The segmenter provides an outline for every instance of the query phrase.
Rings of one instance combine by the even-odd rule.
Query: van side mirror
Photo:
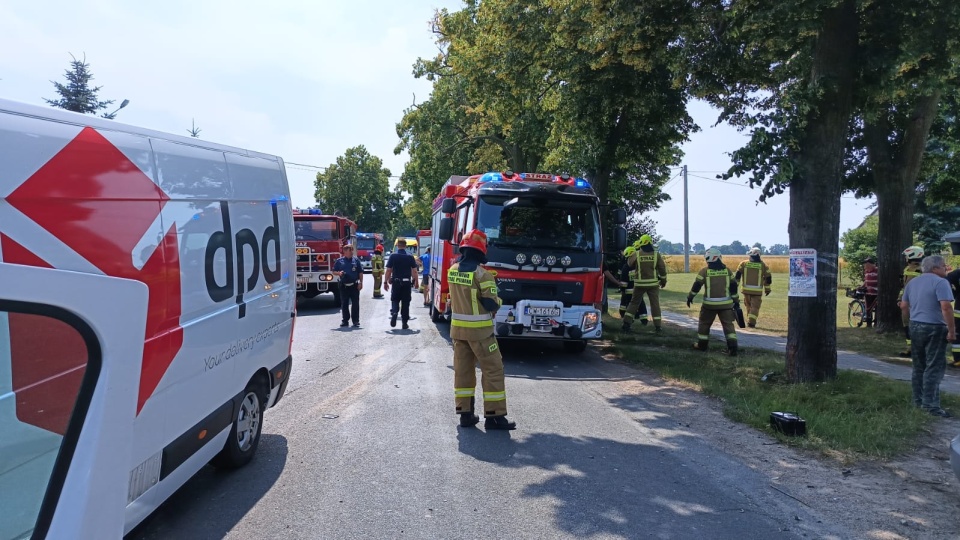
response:
[[[618,252],[622,251],[626,248],[627,244],[627,234],[626,229],[622,226],[617,226],[614,230],[614,241],[616,248]]]
[[[621,208],[613,209],[613,220],[615,225],[624,225],[626,222],[626,211]]]
[[[451,214],[455,212],[457,207],[456,200],[453,198],[445,198],[442,202],[441,208],[441,212],[445,214]]]
[[[440,221],[438,236],[441,240],[450,241],[452,240],[454,227],[453,218],[447,217],[443,217]],[[453,199],[444,199],[444,206],[449,201],[453,202]]]

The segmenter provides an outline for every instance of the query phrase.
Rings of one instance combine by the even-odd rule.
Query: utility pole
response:
[[[690,252],[689,235],[688,195],[688,167],[684,164],[682,168],[683,182],[683,190],[684,230],[684,273],[690,273],[689,256]]]

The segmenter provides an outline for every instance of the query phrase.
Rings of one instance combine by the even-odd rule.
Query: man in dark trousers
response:
[[[339,290],[342,314],[341,328],[348,326],[348,322],[352,317],[353,327],[359,327],[359,293],[362,288],[363,272],[360,260],[354,256],[353,246],[348,244],[342,247],[343,256],[335,262],[333,270],[339,277]]]
[[[397,251],[391,255],[387,261],[384,283],[384,290],[391,293],[390,326],[395,328],[399,312],[402,322],[402,329],[408,329],[409,313],[412,289],[417,286],[417,262],[415,258],[406,252],[406,241],[402,238],[397,241]]]

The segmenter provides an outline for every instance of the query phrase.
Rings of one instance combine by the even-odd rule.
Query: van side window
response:
[[[43,500],[49,490],[54,506],[59,495],[100,366],[99,344],[91,351],[93,332],[78,319],[58,317],[62,310],[24,303],[0,301],[0,434],[0,499],[3,503],[3,518],[0,522],[0,539],[28,538],[35,529],[42,537],[52,517],[52,509],[43,509]]]

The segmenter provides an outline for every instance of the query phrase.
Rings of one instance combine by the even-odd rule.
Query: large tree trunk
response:
[[[788,303],[788,334],[786,350],[786,367],[788,379],[792,382],[821,381],[835,378],[837,362],[836,339],[836,318],[840,201],[844,151],[852,110],[852,91],[855,67],[854,60],[857,44],[858,23],[855,0],[847,0],[834,8],[824,11],[821,18],[822,28],[815,46],[809,85],[818,91],[819,97],[804,129],[798,152],[794,155],[795,175],[790,184],[790,216],[788,228],[791,248],[812,248],[817,250],[817,297],[790,297]]]
[[[902,127],[903,136],[895,152],[889,138],[896,130],[884,116],[876,119],[866,119],[864,132],[869,161],[874,177],[874,191],[877,198],[879,223],[877,252],[879,276],[879,293],[877,315],[877,328],[879,332],[898,331],[902,330],[901,315],[897,302],[900,286],[900,275],[904,265],[901,252],[913,242],[913,220],[916,185],[930,128],[937,114],[940,95],[938,91],[929,95],[919,97],[915,102],[907,125]]]

